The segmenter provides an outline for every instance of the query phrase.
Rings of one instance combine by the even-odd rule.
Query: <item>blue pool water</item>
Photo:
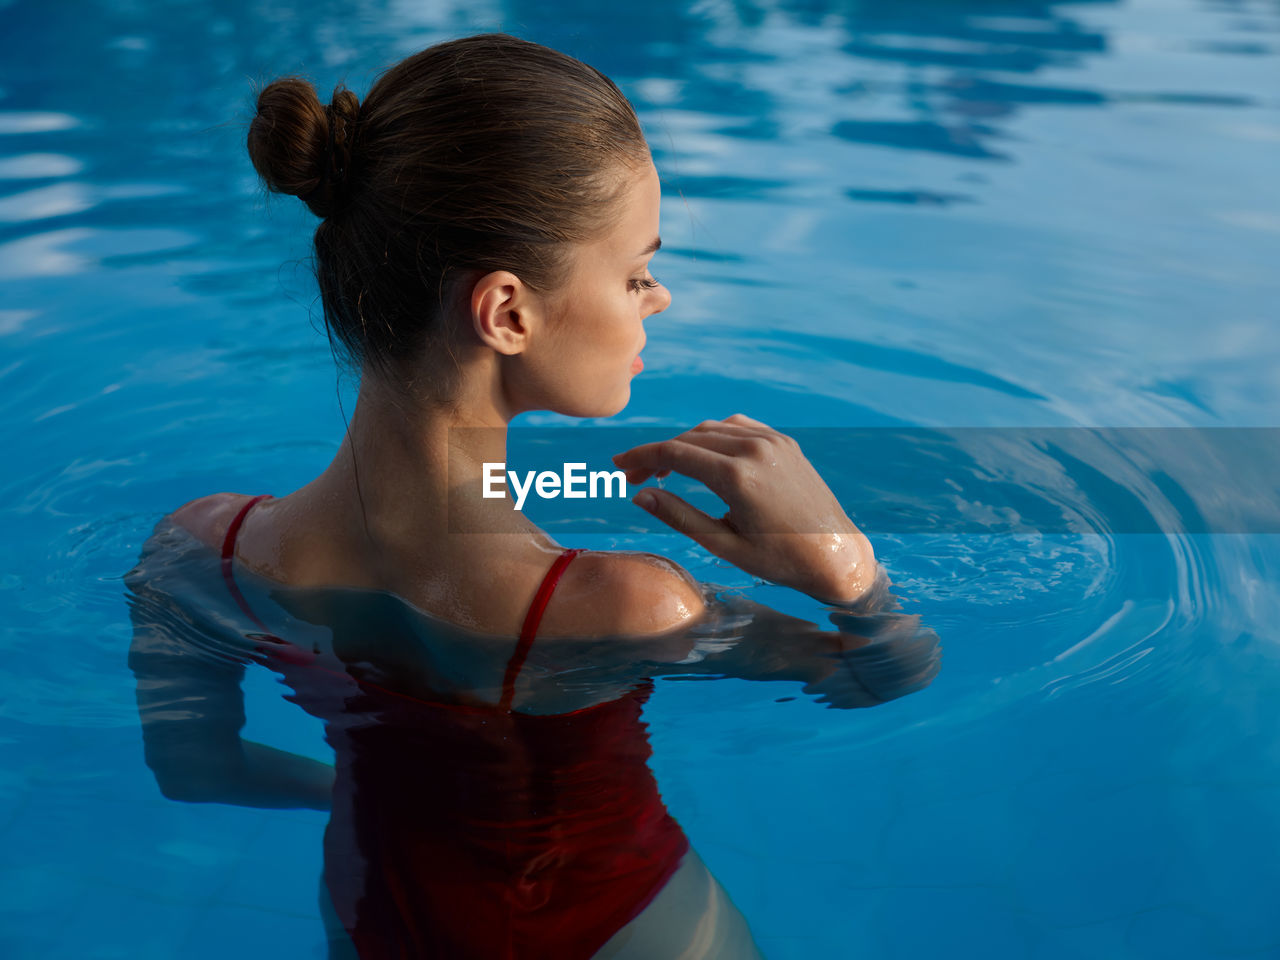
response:
[[[48,3],[0,2],[0,410],[7,466],[0,478],[0,650],[0,957],[51,960],[324,956],[316,893],[324,813],[174,802],[161,796],[142,758],[123,577],[158,518],[189,498],[217,491],[288,493],[328,465],[354,401],[354,383],[337,383],[305,261],[313,220],[295,200],[263,196],[243,148],[252,83],[295,71],[363,93],[380,67],[438,40],[498,28],[568,51],[610,74],[638,107],[664,181],[663,248],[653,265],[675,303],[648,324],[646,367],[616,425],[677,429],[740,410],[779,427],[813,428],[835,448],[847,428],[975,427],[997,442],[1011,427],[1266,428],[1280,424],[1280,7],[1263,0],[746,2],[649,3],[602,12],[597,4],[445,3]],[[646,711],[656,776],[669,809],[744,914],[767,958],[1195,958],[1280,956],[1280,697],[1280,544],[1264,527],[998,531],[945,521],[982,513],[983,501],[938,492],[940,477],[903,471],[886,494],[939,521],[868,529],[903,603],[942,638],[943,668],[927,689],[869,710],[827,710],[789,683],[658,681]],[[1095,470],[1041,448],[1091,503],[1121,490],[1153,515],[1278,495],[1273,477],[1195,485],[1133,456],[1124,475]],[[326,760],[319,724],[285,701],[274,673],[247,674],[245,738]],[[799,616],[823,617],[816,603],[728,568],[688,542],[647,529],[611,541],[672,556],[697,575]],[[1048,486],[1029,490],[1027,509],[1061,504]],[[850,480],[857,458],[815,448],[814,462],[835,457]],[[1274,451],[1274,433],[1257,431],[1258,453]],[[844,501],[855,519],[875,504]]]

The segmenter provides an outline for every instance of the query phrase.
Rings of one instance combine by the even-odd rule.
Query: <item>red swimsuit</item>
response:
[[[556,559],[537,592],[505,674],[501,703],[495,707],[427,701],[354,678],[334,655],[315,653],[265,632],[254,635],[263,663],[282,674],[297,694],[290,698],[326,721],[326,737],[335,750],[336,777],[331,818],[325,833],[325,876],[334,907],[362,958],[439,958],[443,960],[586,960],[651,902],[677,868],[689,843],[663,804],[647,761],[651,753],[640,713],[653,685],[647,680],[618,699],[562,714],[538,715],[511,711],[514,685],[556,581],[578,550],[566,550]],[[235,537],[246,513],[263,495],[249,500],[230,525],[222,549],[223,576],[241,609],[265,631],[236,586],[232,571]]]

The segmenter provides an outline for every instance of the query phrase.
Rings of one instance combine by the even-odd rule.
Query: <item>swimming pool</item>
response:
[[[644,120],[664,182],[663,249],[653,266],[676,302],[650,323],[645,365],[619,427],[681,427],[741,410],[777,426],[812,429],[814,460],[849,464],[855,428],[972,428],[997,447],[1013,428],[1272,428],[1279,412],[1277,313],[1280,12],[1268,2],[660,4],[609,12],[563,3],[552,17],[530,5],[97,3],[70,16],[22,0],[0,7],[0,396],[10,464],[4,475],[3,648],[11,658],[0,691],[1,954],[17,958],[322,957],[316,895],[323,813],[177,803],[161,797],[141,755],[122,576],[161,513],[214,490],[285,492],[315,475],[342,436],[334,373],[305,263],[312,219],[288,198],[264,200],[242,149],[251,83],[297,70],[362,91],[380,66],[438,39],[504,28],[582,57],[619,81]],[[1093,505],[1121,489],[1153,516],[1177,515],[1181,528],[988,530],[964,470],[948,495],[936,475],[901,473],[883,495],[903,501],[909,520],[867,528],[902,600],[942,637],[944,669],[926,690],[869,710],[825,710],[788,683],[658,681],[646,709],[654,771],[668,807],[745,915],[766,957],[1206,957],[1280,955],[1276,740],[1280,553],[1266,525],[1189,523],[1213,501],[1275,495],[1275,488],[1198,486],[1131,456],[1126,474],[1097,474],[1046,447]],[[246,737],[323,759],[318,725],[284,700],[274,674],[248,674]],[[652,527],[605,538],[671,555],[695,573],[800,616],[822,617],[818,605],[742,575]],[[1055,488],[1029,487],[1022,510],[1063,504]],[[856,520],[876,504],[845,501]]]

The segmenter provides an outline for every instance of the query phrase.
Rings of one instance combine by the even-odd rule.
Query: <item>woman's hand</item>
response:
[[[839,627],[839,632],[822,633],[833,649],[823,656],[829,665],[807,682],[802,691],[830,707],[842,709],[874,706],[918,691],[931,683],[939,671],[941,655],[938,636],[934,630],[921,624],[919,616],[895,613],[859,616],[836,612],[828,618]]]
[[[632,500],[718,556],[758,577],[798,589],[826,602],[845,603],[859,599],[873,583],[876,563],[870,542],[856,527],[792,438],[740,413],[720,421],[708,420],[670,440],[640,445],[613,457],[614,463],[625,472],[629,483],[639,484],[653,476],[662,477],[673,471],[701,481],[730,507],[721,518],[714,518],[666,490],[646,488]],[[653,507],[645,505],[645,497],[653,497]]]

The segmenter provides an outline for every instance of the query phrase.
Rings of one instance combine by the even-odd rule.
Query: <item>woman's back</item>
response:
[[[317,514],[313,520],[290,509],[273,511],[276,501],[234,494],[217,494],[190,502],[169,518],[215,551],[222,551],[235,524],[231,545],[235,575],[245,590],[263,589],[293,608],[314,606],[322,596],[331,599],[316,617],[359,619],[359,602],[392,594],[402,607],[431,615],[437,686],[451,687],[472,698],[478,690],[496,694],[540,588],[562,552],[524,538],[500,535],[442,538],[405,557],[383,556],[376,565]],[[551,640],[561,641],[560,659],[571,658],[588,638],[627,637],[619,643],[644,642],[646,659],[682,659],[692,643],[681,628],[696,620],[705,607],[702,589],[676,566],[652,554],[575,550],[572,562],[563,564],[540,610],[536,630],[541,652]],[[402,683],[412,684],[425,668],[405,646],[356,630],[334,635],[342,661],[375,663],[383,676],[398,674]],[[520,684],[521,708],[544,713],[565,706],[564,698]],[[254,608],[262,630],[272,631],[277,602]],[[348,602],[336,610],[331,601],[340,587]],[[460,628],[452,639],[440,631],[441,621]],[[529,696],[545,701],[542,710]],[[378,571],[393,571],[385,580]]]
[[[186,578],[201,584],[194,598],[233,639],[227,647],[279,673],[293,692],[286,697],[324,721],[335,758],[331,820],[325,834],[325,909],[334,918],[331,934],[351,941],[359,956],[581,958],[612,956],[624,941],[640,951],[617,956],[666,956],[673,945],[703,938],[728,958],[756,956],[743,920],[668,815],[647,762],[651,752],[642,715],[655,673],[690,669],[697,630],[677,627],[655,637],[566,632],[565,623],[650,622],[645,595],[653,596],[655,557],[561,551],[541,575],[515,637],[479,633],[445,621],[381,587],[288,583],[253,572],[243,560],[241,536],[268,496],[217,495],[189,504],[171,516],[131,580],[140,589],[179,593]],[[166,744],[146,704],[190,703],[179,682],[157,685],[158,677],[193,678],[206,698],[217,674],[234,688],[239,680],[219,670],[205,677],[198,660],[173,648],[174,633],[138,630],[133,650],[151,764],[164,769]],[[807,674],[766,648],[755,653],[747,636],[742,664],[784,680]],[[598,556],[601,562],[577,583],[588,613],[573,609],[559,589],[581,560]],[[166,577],[165,542],[190,563],[185,576]],[[560,636],[540,636],[541,618],[558,603],[562,610]],[[696,628],[699,615],[667,589],[668,609]],[[816,679],[831,669],[828,634],[819,634]],[[718,904],[706,914],[679,904],[692,893]],[[262,525],[259,542],[288,544],[287,533]],[[809,633],[778,642],[796,655]],[[740,622],[724,624],[736,640],[744,639]],[[659,568],[656,581],[683,579]],[[713,631],[711,649],[723,652],[726,646]],[[215,720],[192,715],[182,727]],[[611,581],[623,602],[609,603]],[[190,748],[174,742],[178,756],[190,756]],[[192,761],[220,765],[209,753]],[[707,662],[713,674],[731,665]]]
[[[332,817],[325,835],[326,888],[336,916],[361,957],[589,958],[650,904],[679,867],[689,844],[663,805],[647,761],[651,753],[640,717],[653,684],[646,679],[586,706],[549,715],[513,710],[514,685],[535,642],[542,612],[578,551],[562,551],[539,584],[504,672],[501,696],[496,706],[459,685],[458,660],[495,647],[403,615],[409,606],[385,591],[276,586],[270,592],[287,609],[317,629],[308,642],[293,625],[287,638],[271,632],[260,616],[262,578],[237,571],[236,545],[245,520],[268,495],[242,499],[222,538],[219,562],[229,597],[242,615],[242,636],[256,651],[249,657],[280,674],[298,704],[323,720],[335,757]],[[212,520],[206,534],[220,528],[221,504],[204,504]]]

